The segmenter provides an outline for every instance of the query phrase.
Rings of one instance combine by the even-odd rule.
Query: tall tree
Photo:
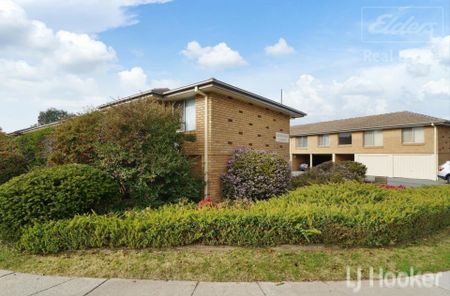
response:
[[[54,108],[50,108],[45,111],[41,111],[39,114],[38,119],[38,125],[41,125],[50,123],[54,122],[73,116],[73,114],[67,112],[67,111]]]

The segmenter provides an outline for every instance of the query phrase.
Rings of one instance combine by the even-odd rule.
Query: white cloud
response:
[[[283,103],[297,108],[309,114],[312,114],[316,116],[330,116],[333,112],[333,107],[332,103],[328,98],[328,91],[322,83],[309,74],[302,74],[291,88],[287,90],[285,96],[286,98]]]
[[[402,50],[399,53],[399,57],[402,61],[406,63],[408,67],[407,69],[412,75],[421,76],[425,76],[429,74],[431,68],[436,68],[442,65],[448,66],[450,59],[450,35],[443,37],[437,37],[431,38],[428,46],[421,48],[414,48]]]
[[[287,55],[295,52],[294,48],[288,45],[288,44],[284,38],[280,38],[277,43],[265,47],[265,53],[268,55],[276,56]]]
[[[200,65],[207,68],[216,69],[220,69],[232,67],[241,66],[247,64],[245,60],[241,56],[238,51],[233,50],[228,47],[226,43],[222,42],[212,47],[210,46],[203,47],[196,41],[192,41],[187,44],[186,49],[182,50],[182,54],[191,59],[194,59]]]
[[[115,61],[116,55],[113,49],[102,42],[86,34],[79,34],[61,30],[56,32],[51,29],[41,22],[30,19],[22,8],[10,1],[7,0],[0,3],[0,29],[0,51],[5,59],[15,60],[20,57],[28,63],[37,68],[41,68],[46,71],[56,71],[63,70],[80,72],[91,71],[101,65]]]
[[[431,64],[435,61],[435,57],[432,51],[428,48],[411,48],[413,49],[409,49],[401,50],[399,53],[399,57],[404,60],[408,62],[426,64]]]
[[[140,67],[134,67],[129,70],[125,70],[118,72],[118,76],[122,89],[128,93],[133,93],[141,91],[148,89],[161,88],[168,88],[170,89],[178,87],[182,85],[182,81],[171,79],[148,79],[148,78],[144,70]]]
[[[123,3],[123,6],[135,6],[149,4],[153,4],[157,3],[161,4],[170,2],[173,0],[124,0],[119,2]]]
[[[429,81],[422,86],[422,90],[423,94],[427,97],[439,97],[446,98],[450,101],[450,83],[448,79],[438,79],[440,80],[435,80]]]
[[[138,22],[136,15],[130,13],[127,7],[150,4],[153,4],[170,2],[170,0],[93,0],[86,1],[82,0],[72,0],[68,1],[54,0],[16,0],[17,3],[26,10],[30,18],[42,21],[52,28],[76,32],[85,32],[89,33],[100,32],[110,29],[134,24]]]
[[[139,90],[141,91],[145,89],[147,85],[147,76],[144,71],[141,67],[133,67],[133,68],[129,70],[125,70],[118,73],[119,78],[121,83],[126,87],[124,88],[130,88],[134,91],[138,91]]]
[[[30,20],[22,8],[10,1],[6,0],[0,4],[0,42],[0,52],[5,56],[15,58],[19,56],[42,67],[47,71],[61,69],[78,72],[88,72],[94,70],[103,65],[115,61],[116,57],[115,51],[102,42],[86,34],[82,34],[74,33],[62,30],[55,32],[40,21]]]
[[[32,46],[34,49],[39,48],[46,48],[50,45],[53,32],[43,23],[38,21],[28,19],[26,13],[21,7],[9,0],[0,2],[0,49],[11,48],[15,46],[22,45]]]
[[[157,88],[167,88],[172,89],[178,87],[179,87],[183,84],[181,81],[173,79],[154,79],[150,81],[149,86],[150,89]]]
[[[81,111],[88,106],[94,107],[106,102],[108,97],[128,95],[132,92],[145,89],[152,85],[155,80],[149,80],[143,69],[138,67],[123,71],[118,75],[119,70],[124,68],[119,64],[114,49],[92,35],[64,30],[54,30],[43,22],[31,19],[25,10],[16,3],[8,0],[0,0],[0,104],[8,107],[0,108],[0,126],[9,131],[29,126],[35,123],[38,112],[50,107],[62,108],[71,112]],[[126,5],[138,4],[142,1],[134,1]],[[18,113],[12,116],[13,109]]]
[[[450,35],[448,35],[442,38],[437,37],[433,38],[432,38],[430,43],[431,45],[431,49],[433,52],[436,58],[439,62],[448,64],[450,61]]]
[[[63,31],[56,32],[56,38],[58,42],[58,46],[55,53],[56,62],[61,66],[76,72],[92,71],[97,66],[107,63],[116,59],[115,51],[102,42],[94,39],[85,34],[80,34]]]
[[[330,82],[321,80],[308,74],[302,74],[296,84],[292,86],[286,93],[286,101],[289,105],[308,112],[308,117],[300,121],[318,121],[380,113],[391,111],[409,110],[449,118],[450,102],[450,84],[449,80],[450,64],[442,62],[449,58],[441,52],[450,39],[450,35],[439,38],[433,38],[425,47],[406,49],[399,51],[398,62],[356,69],[352,74],[339,80]]]
[[[1,73],[9,73],[9,78],[12,79],[33,80],[37,77],[36,76],[38,73],[37,69],[31,66],[25,61],[21,60],[16,60],[18,61],[0,59],[0,69],[2,69]]]
[[[343,81],[340,87],[340,93],[344,95],[362,95],[377,94],[383,92],[383,86],[378,83],[377,80],[369,80],[365,77],[357,76],[351,76],[344,81]]]

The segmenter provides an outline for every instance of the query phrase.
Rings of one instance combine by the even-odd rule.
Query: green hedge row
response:
[[[43,222],[51,220],[71,218],[77,214],[87,213],[93,210],[106,212],[118,199],[118,185],[112,178],[103,172],[87,165],[75,164],[36,169],[13,178],[0,186],[0,238],[13,240],[20,236],[21,229],[27,226],[32,225],[36,222]]]
[[[193,244],[249,246],[272,246],[282,244],[298,244],[321,243],[330,244],[372,246],[386,245],[411,240],[425,234],[450,225],[450,186],[441,186],[413,189],[396,190],[379,188],[374,185],[351,183],[309,186],[289,193],[281,197],[255,203],[249,206],[237,205],[220,208],[212,208],[196,209],[194,205],[183,205],[167,206],[157,210],[145,210],[116,215],[86,215],[67,220],[53,221],[32,226],[25,230],[19,243],[21,249],[34,253],[52,253],[67,250],[75,250],[88,248],[119,247],[138,248],[157,247],[169,247]]]

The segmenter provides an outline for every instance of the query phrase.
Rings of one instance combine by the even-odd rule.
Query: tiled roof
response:
[[[99,106],[100,109],[106,108],[126,102],[141,98],[145,96],[157,95],[163,99],[171,95],[184,92],[198,88],[213,86],[229,91],[241,94],[245,96],[251,101],[262,103],[270,108],[274,108],[284,113],[290,114],[292,118],[294,118],[306,116],[306,113],[275,101],[232,85],[214,78],[211,78],[206,80],[173,89],[159,88],[161,89],[154,89],[133,95],[111,102]]]
[[[352,118],[307,124],[291,126],[290,131],[291,136],[318,134],[349,131],[389,128],[415,126],[422,126],[434,124],[441,125],[439,124],[450,125],[450,121],[426,115],[407,111],[395,112],[369,116],[357,117]]]

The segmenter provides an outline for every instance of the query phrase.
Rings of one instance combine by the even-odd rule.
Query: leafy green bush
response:
[[[290,169],[288,163],[278,155],[274,153],[244,148],[237,148],[227,165],[227,172],[221,177],[222,187],[222,193],[224,197],[232,199],[250,199],[252,200],[265,199],[285,193],[288,188],[290,180]]]
[[[311,169],[304,173],[291,179],[291,187],[296,188],[314,184],[339,183],[347,181],[352,181],[363,182],[366,174],[367,169],[366,166],[360,163],[352,161],[348,161],[334,162],[328,161],[311,168]]]
[[[122,193],[127,197],[131,197],[137,205],[156,206],[186,198],[192,200],[199,200],[201,193],[202,182],[192,175],[190,163],[187,157],[181,152],[181,146],[186,137],[181,133],[177,132],[181,124],[179,114],[170,107],[153,100],[141,100],[110,108],[99,124],[99,139],[96,148],[100,168],[114,177],[120,185]]]
[[[39,130],[25,134],[17,136],[13,138],[14,146],[14,150],[18,153],[22,154],[26,160],[29,167],[30,168],[38,167],[46,165],[49,153],[50,153],[51,147],[49,139],[49,135],[52,131],[51,127],[45,129]]]
[[[183,134],[177,132],[180,126],[180,117],[170,107],[151,100],[141,100],[110,108],[102,112],[95,111],[69,119],[56,128],[52,136],[52,150],[49,163],[54,164],[81,163],[89,164],[102,170],[111,175],[118,182],[123,201],[128,206],[155,206],[185,198],[193,200],[199,200],[202,184],[201,180],[192,175],[188,158],[182,153],[180,147],[185,139]]]
[[[50,150],[48,138],[48,134],[52,131],[49,129],[45,129],[17,136],[9,136],[3,133],[0,133],[0,185],[12,178],[28,171],[33,168],[45,165],[47,161],[47,156]]]
[[[2,130],[0,126],[0,184],[4,183],[13,177],[19,175],[23,173],[21,164],[24,162],[23,156],[17,153],[12,149],[11,142],[11,138],[6,134]],[[16,162],[19,163],[16,168]]]
[[[3,131],[1,127],[0,128],[0,149],[4,150],[3,149],[3,146],[4,148],[6,142],[8,142],[9,138],[7,134],[4,132]]]
[[[27,171],[27,163],[24,157],[20,154],[15,152],[5,151],[0,151],[0,184],[2,184],[14,177],[24,173]]]
[[[102,210],[112,203],[118,194],[117,185],[113,179],[102,172],[86,165],[78,165],[74,164],[43,169],[37,169],[23,175],[14,178],[0,186],[0,227],[3,237],[14,238],[23,226],[33,223],[56,219],[70,218],[77,214],[85,213],[91,210]]]
[[[249,246],[272,246],[282,244],[307,244],[320,243],[353,246],[359,245],[370,246],[388,245],[404,241],[409,241],[431,232],[450,225],[450,186],[443,186],[398,190],[383,189],[373,185],[350,182],[334,185],[313,185],[293,191],[283,196],[265,201],[260,201],[248,206],[236,205],[227,207],[198,209],[191,205],[179,205],[165,206],[160,209],[129,212],[121,215],[91,215],[77,216],[72,219],[48,222],[35,225],[26,229],[19,243],[20,248],[35,253],[48,253],[89,248],[120,247],[138,248],[157,247],[171,247],[192,244]]]
[[[99,136],[99,123],[104,114],[103,112],[94,111],[68,119],[56,127],[55,128],[50,137],[52,147],[48,162],[57,165],[74,163],[95,165],[97,158],[97,154],[95,150],[95,146]]]

